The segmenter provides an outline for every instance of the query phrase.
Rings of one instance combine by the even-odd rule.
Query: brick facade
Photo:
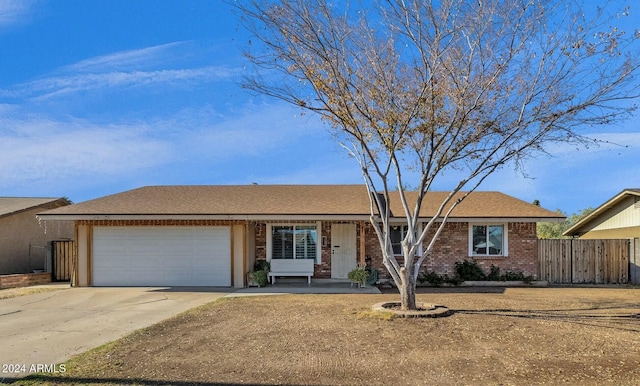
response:
[[[22,274],[0,275],[0,289],[23,287],[37,285],[46,284],[51,282],[51,273],[32,273],[30,274]]]
[[[469,257],[469,223],[463,222],[450,222],[445,225],[445,229],[436,243],[430,256],[426,260],[424,266],[426,270],[442,274],[452,275],[455,271],[455,263],[466,259],[475,260],[483,269],[487,275],[490,271],[491,264],[498,267],[501,272],[511,271],[516,272],[521,272],[526,276],[530,275],[538,278],[536,223],[508,223],[507,229],[508,247],[508,257],[498,256],[494,257],[482,256]]]
[[[499,267],[501,272],[510,271],[519,272],[538,278],[536,223],[529,222],[508,223],[508,257],[469,257],[469,224],[465,222],[449,222],[434,247],[433,251],[423,264],[423,270],[444,274],[453,275],[455,263],[467,259],[474,259],[488,274],[491,264]],[[373,227],[367,221],[322,221],[322,228],[318,237],[318,242],[321,246],[321,264],[315,264],[314,278],[331,278],[331,224],[336,223],[354,223],[356,230],[356,255],[358,259],[365,255],[371,258],[371,263],[378,271],[380,280],[388,280],[390,277],[382,262],[381,248]],[[215,226],[245,223],[244,221],[208,220],[100,220],[96,221],[79,221],[78,224],[98,226]],[[284,221],[255,222],[255,260],[267,260],[267,224],[300,223],[315,223],[315,221]],[[362,236],[364,239],[365,253],[360,252]],[[327,244],[322,247],[323,237]]]
[[[449,222],[436,243],[432,252],[423,264],[423,270],[452,276],[455,272],[455,263],[467,259],[476,260],[488,275],[491,265],[499,267],[502,272],[510,271],[521,272],[526,276],[538,277],[538,268],[536,224],[528,222],[508,223],[508,257],[469,257],[469,224],[465,222]],[[380,279],[385,280],[390,279],[388,272],[382,262],[382,255],[380,245],[374,229],[369,223],[365,221],[364,226],[365,248],[365,255],[371,258],[371,263],[378,271]],[[325,221],[322,225],[320,240],[325,237],[328,245],[322,249],[322,263],[315,266],[314,278],[331,278],[331,222]],[[256,227],[256,259],[266,259],[266,223],[258,223]],[[357,256],[360,256],[360,239],[362,232],[360,223],[356,221],[357,242]]]

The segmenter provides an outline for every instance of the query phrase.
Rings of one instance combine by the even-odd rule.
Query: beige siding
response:
[[[635,201],[638,197],[634,196],[629,196],[622,200],[612,208],[608,210],[597,218],[597,223],[595,223],[590,227],[592,231],[599,231],[620,228],[636,227],[640,226],[640,207],[636,208]],[[627,237],[625,236],[619,235],[618,237]]]
[[[640,238],[640,226],[635,226],[631,227],[627,227],[623,228],[613,229],[596,230],[588,232],[581,236],[580,235],[580,239],[609,239],[632,238]]]

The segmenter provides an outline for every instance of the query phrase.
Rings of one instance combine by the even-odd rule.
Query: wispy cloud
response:
[[[87,59],[55,70],[49,75],[4,89],[0,89],[0,98],[19,100],[25,99],[39,102],[80,92],[121,89],[129,89],[137,87],[148,87],[154,85],[169,87],[175,86],[181,87],[206,84],[218,81],[231,79],[238,76],[238,70],[222,65],[189,66],[179,62],[181,58],[191,55],[198,56],[191,50],[198,50],[189,42],[177,42],[167,44],[119,52]]]
[[[205,170],[215,170],[225,165],[241,163],[249,159],[262,161],[252,169],[261,169],[272,173],[280,158],[280,153],[302,148],[309,143],[314,143],[305,156],[311,157],[326,134],[317,119],[296,116],[297,109],[281,104],[246,104],[232,113],[220,111],[211,107],[191,108],[170,116],[159,116],[146,120],[120,118],[104,124],[86,119],[60,118],[44,115],[35,115],[20,108],[0,105],[0,189],[37,184],[53,186],[72,181],[79,185],[94,185],[106,178],[126,182],[134,175],[159,176],[157,180],[145,179],[145,183],[181,183],[181,174],[200,173]],[[276,168],[274,172],[293,170],[293,164]],[[300,178],[292,182],[302,182]]]
[[[0,189],[17,184],[42,183],[51,179],[80,180],[86,178],[99,178],[105,176],[121,175],[168,162],[171,158],[171,147],[162,141],[149,138],[140,128],[126,125],[99,125],[89,122],[73,120],[63,122],[49,119],[45,117],[32,117],[21,119],[2,119],[2,125],[5,129],[0,132]]]
[[[300,110],[285,104],[257,104],[249,103],[243,106],[238,106],[233,112],[219,112],[207,109],[195,110],[187,110],[174,117],[176,125],[191,128],[191,133],[185,144],[191,151],[200,153],[204,156],[217,158],[226,157],[233,154],[240,153],[246,156],[255,156],[277,149],[283,150],[284,145],[297,141],[313,141],[326,136],[326,130],[315,116],[299,116]]]
[[[34,0],[0,0],[0,28],[22,23],[29,19],[33,5],[37,2]]]
[[[190,84],[202,84],[218,80],[227,79],[232,76],[233,71],[222,67],[204,67],[192,69],[172,69],[152,71],[114,72],[96,74],[92,73],[67,76],[50,77],[22,84],[12,90],[0,90],[0,96],[15,98],[29,98],[34,101],[42,101],[70,94],[94,90],[122,88],[147,87],[153,85],[173,85],[183,87]]]
[[[68,66],[63,67],[58,71],[65,72],[100,73],[114,71],[112,70],[121,71],[149,66],[156,67],[160,63],[166,64],[167,58],[174,57],[179,57],[180,54],[184,54],[184,50],[192,46],[188,41],[180,41],[132,50],[128,50],[86,59]]]

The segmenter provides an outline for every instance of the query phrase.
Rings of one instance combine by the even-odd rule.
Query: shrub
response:
[[[503,275],[502,276],[502,280],[509,281],[522,281],[527,284],[532,284],[530,283],[534,280],[533,276],[529,275],[530,276],[526,276],[521,272],[514,272],[508,271]]]
[[[254,271],[249,273],[249,278],[259,286],[257,287],[265,287],[268,283],[268,274],[270,271],[270,262],[263,260],[256,260],[254,264]]]
[[[459,285],[462,281],[456,276],[450,277],[446,274],[440,275],[432,271],[433,272],[420,273],[418,277],[418,282],[425,284],[426,283],[430,284],[431,286],[438,287],[445,283],[455,285]]]
[[[455,268],[456,274],[460,280],[465,281],[483,281],[487,279],[487,277],[484,273],[481,268],[476,261],[463,260],[465,261],[455,263]]]
[[[269,272],[270,270],[270,264],[268,261],[264,260],[256,260],[254,264],[254,271],[264,271]]]
[[[420,273],[418,277],[418,281],[421,283],[428,283],[435,287],[442,285],[445,281],[445,280],[444,276],[442,276],[432,271],[433,272],[421,273]]]
[[[359,286],[364,286],[369,275],[369,272],[367,271],[365,266],[358,266],[348,273],[348,278],[351,282],[361,285]]]
[[[501,280],[500,269],[500,268],[493,265],[491,265],[490,272],[491,273],[487,276],[487,280],[493,281],[497,281]]]
[[[257,270],[259,271],[254,271],[249,274],[251,278],[258,286],[259,287],[263,287],[267,285],[268,283],[268,271],[264,270]]]
[[[460,261],[455,263],[456,276],[450,277],[446,274],[442,275],[433,272],[420,273],[418,277],[418,282],[423,283],[427,283],[436,287],[446,283],[458,285],[465,281],[522,281],[528,285],[534,280],[533,276],[526,276],[521,272],[516,272],[508,271],[500,275],[500,268],[492,265],[488,276],[482,270],[482,269],[476,261]]]

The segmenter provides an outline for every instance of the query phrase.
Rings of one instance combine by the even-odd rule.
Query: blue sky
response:
[[[356,163],[340,148],[317,118],[275,100],[253,96],[239,86],[247,65],[240,52],[249,39],[226,4],[216,0],[179,1],[113,0],[0,0],[0,196],[56,197],[65,196],[78,202],[146,185],[175,184],[330,184],[363,183]],[[498,190],[527,201],[539,199],[544,207],[572,213],[589,206],[597,206],[625,188],[640,188],[640,112],[635,118],[620,126],[590,129],[591,136],[628,146],[604,146],[578,149],[574,146],[554,146],[548,149],[553,155],[530,160],[525,166],[529,179],[507,167],[482,184],[481,190]],[[452,187],[454,178],[442,180],[435,188],[442,191]]]

